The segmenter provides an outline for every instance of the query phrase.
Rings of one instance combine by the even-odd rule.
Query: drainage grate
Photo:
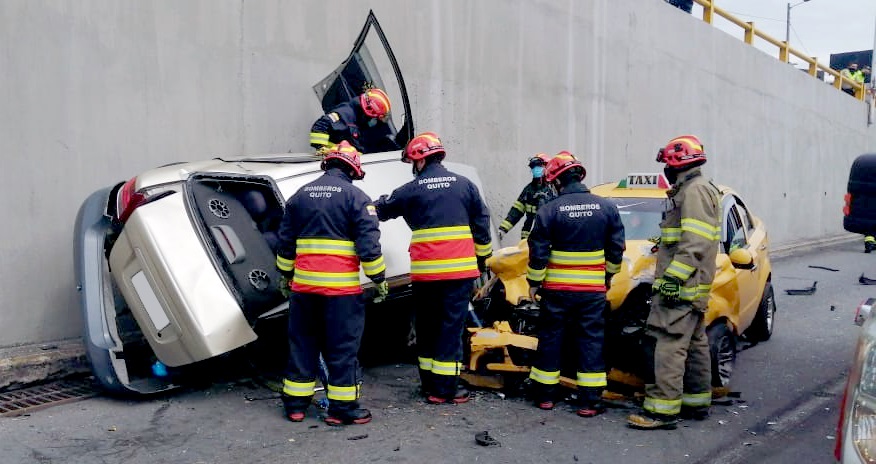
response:
[[[3,393],[0,393],[0,416],[7,417],[17,416],[53,406],[77,401],[97,395],[90,380],[64,380],[56,382]]]

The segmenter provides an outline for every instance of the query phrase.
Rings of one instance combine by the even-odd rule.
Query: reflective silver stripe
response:
[[[470,226],[451,226],[416,230],[412,232],[412,238],[411,243],[433,242],[443,240],[471,239],[472,237]]]
[[[668,415],[676,415],[680,413],[682,403],[682,399],[674,400],[666,400],[646,397],[644,401],[643,408],[647,411],[659,414]]]
[[[676,277],[685,282],[695,272],[695,268],[679,261],[673,260],[666,269],[665,273]]]
[[[531,368],[531,369],[529,378],[537,382],[547,385],[554,385],[559,383],[560,371],[554,371],[550,372],[544,371],[534,367]]]
[[[354,242],[346,240],[322,239],[316,239],[310,238],[308,239],[298,239],[296,242],[296,252],[299,254],[324,254],[346,256],[355,256],[356,254]]]
[[[432,372],[437,375],[441,375],[454,376],[459,375],[462,366],[460,362],[445,362],[441,361],[433,360]]]
[[[684,232],[688,232],[696,234],[710,240],[719,240],[719,228],[703,221],[690,218],[681,218],[681,230]]]
[[[342,401],[354,401],[359,398],[359,386],[336,386],[329,384],[327,387],[326,397],[331,400]]]
[[[534,269],[530,267],[527,267],[527,274],[526,276],[528,280],[536,281],[539,282],[543,281],[545,277],[547,272],[547,268],[539,269]]]
[[[606,372],[593,372],[587,373],[577,372],[577,385],[584,387],[603,387],[607,385]]]
[[[603,265],[605,262],[603,250],[571,252],[565,251],[552,250],[549,257],[549,263],[562,265],[585,266],[594,266]]]
[[[284,378],[283,383],[283,394],[290,396],[303,397],[308,397],[313,395],[316,384],[315,380],[311,382],[295,382]]]
[[[661,228],[661,243],[676,243],[680,241],[681,236],[682,232],[681,228]]]
[[[376,259],[372,261],[362,261],[363,272],[364,271],[366,275],[373,275],[385,271],[386,268],[384,259],[382,255]]]
[[[621,267],[621,263],[616,263],[606,262],[606,272],[608,273],[615,274],[619,272],[620,272]]]
[[[691,394],[686,393],[682,395],[682,405],[690,407],[707,407],[711,405],[711,399],[712,395],[710,391],[705,393]]]

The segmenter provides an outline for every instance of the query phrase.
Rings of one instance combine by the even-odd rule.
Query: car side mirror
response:
[[[755,265],[753,257],[749,250],[741,248],[731,251],[729,256],[732,264],[734,268],[747,270],[751,270],[755,268]]]

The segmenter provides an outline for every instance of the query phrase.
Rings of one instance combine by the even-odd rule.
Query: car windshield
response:
[[[617,205],[624,227],[626,240],[645,240],[660,236],[660,222],[662,218],[663,206],[664,200],[656,198],[621,198],[615,197],[610,199]]]

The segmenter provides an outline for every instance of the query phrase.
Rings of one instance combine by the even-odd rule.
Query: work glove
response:
[[[610,273],[606,273],[605,278],[605,283],[606,291],[608,291],[611,287],[611,283],[612,279],[615,274]]]
[[[281,274],[278,284],[278,289],[284,297],[288,299],[292,294],[290,287],[291,277],[284,274]]]
[[[381,303],[385,300],[389,293],[389,288],[388,281],[384,280],[379,283],[374,284],[377,291],[377,296],[373,300],[374,303]]]
[[[487,272],[489,269],[489,267],[486,262],[489,257],[491,257],[491,255],[487,255],[489,256],[477,256],[477,265],[480,272],[483,273]]]
[[[534,302],[538,301],[537,298],[537,293],[540,289],[540,287],[536,286],[530,286],[529,291],[529,296],[531,301]]]
[[[664,276],[662,281],[656,290],[668,301],[673,302],[677,301],[680,297],[681,281],[673,277]]]

